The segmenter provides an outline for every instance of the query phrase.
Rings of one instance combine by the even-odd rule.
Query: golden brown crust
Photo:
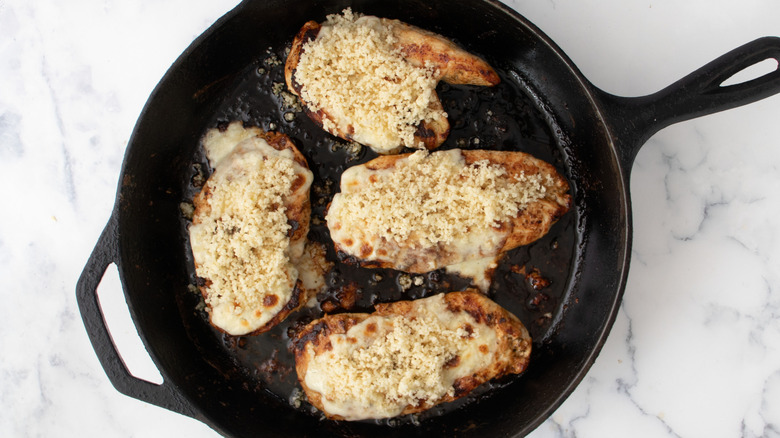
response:
[[[493,379],[510,374],[520,374],[528,367],[532,343],[529,333],[518,318],[499,305],[475,290],[468,290],[461,292],[453,292],[443,295],[448,310],[454,313],[466,312],[478,322],[484,324],[495,331],[498,343],[496,356],[490,365],[470,375],[457,379],[454,384],[454,395],[446,395],[433,405],[427,405],[423,399],[418,405],[407,405],[399,415],[404,415],[424,411],[435,405],[452,401],[465,396],[477,387]],[[351,328],[373,315],[380,316],[400,315],[411,316],[415,311],[415,301],[399,301],[399,302],[376,304],[374,314],[356,313],[346,313],[334,315],[327,315],[310,323],[296,335],[293,341],[296,366],[299,381],[311,404],[323,412],[329,418],[343,421],[343,417],[326,412],[323,406],[321,394],[308,388],[305,382],[305,378],[311,354],[318,355],[330,350],[332,346],[329,339],[331,335],[344,334]]]
[[[295,79],[295,72],[303,50],[303,46],[308,42],[316,38],[321,28],[320,24],[314,21],[308,21],[300,30],[293,40],[290,51],[285,64],[285,81],[290,92],[300,97],[301,86]],[[445,117],[436,120],[424,121],[418,126],[414,136],[415,141],[422,142],[427,149],[434,149],[442,144],[446,139],[449,133],[449,123]],[[335,120],[324,108],[316,111],[311,111],[308,104],[304,101],[304,111],[314,123],[323,128],[323,119]],[[330,133],[340,138],[351,141],[353,140],[354,128],[350,125],[343,131],[338,128],[339,124],[335,123],[336,131]],[[432,102],[433,110],[444,110],[437,96]]]
[[[384,23],[393,24],[394,34],[398,39],[397,46],[405,59],[415,66],[434,65],[440,74],[437,79],[453,84],[464,84],[490,86],[500,83],[500,78],[491,66],[482,59],[467,52],[442,36],[396,20],[382,19]],[[285,80],[289,91],[300,97],[301,85],[295,81],[295,72],[305,44],[316,38],[321,28],[321,24],[314,21],[309,21],[303,25],[294,38],[285,65]],[[440,146],[449,135],[450,127],[448,117],[444,116],[434,120],[422,121],[417,127],[414,137],[415,142],[422,142],[426,149],[432,150]],[[334,120],[325,108],[315,112],[308,109],[309,105],[304,101],[305,112],[318,126],[323,127],[323,118]],[[339,124],[335,122],[336,132],[329,132],[345,140],[353,140],[354,129],[349,125],[344,131],[338,128]],[[432,110],[443,111],[442,105],[435,93],[431,104]],[[398,152],[399,148],[388,153]]]
[[[439,35],[396,20],[392,20],[395,25],[394,34],[398,39],[398,46],[405,59],[416,66],[424,66],[428,63],[436,67],[440,74],[439,78],[450,84],[463,84],[483,86],[493,86],[500,83],[500,78],[493,68],[483,59],[464,50],[449,40]]]
[[[315,21],[310,21],[305,23],[293,39],[290,51],[285,64],[285,78],[288,89],[294,94],[299,96],[301,87],[294,79],[295,72],[303,50],[303,45],[316,38],[319,32],[321,25]]]
[[[291,244],[305,238],[308,233],[311,209],[308,191],[297,190],[305,183],[305,178],[301,175],[297,175],[291,187],[292,196],[285,203],[287,219],[291,225],[290,234]],[[265,132],[253,126],[252,130],[255,135],[265,140],[270,146],[279,151],[290,150],[293,154],[294,161],[303,167],[309,169],[306,159],[287,135],[276,132]],[[200,218],[208,215],[210,211],[211,185],[205,184],[202,190],[193,199],[194,212],[193,217],[193,224],[201,223]]]
[[[304,176],[296,174],[296,178],[293,182],[292,195],[286,199],[285,205],[287,219],[291,227],[288,233],[291,246],[304,244],[308,234],[311,211],[310,199],[308,190],[298,190],[305,182]],[[282,321],[291,313],[299,309],[307,302],[312,291],[305,290],[300,279],[298,279],[289,301],[274,317],[262,326],[247,335],[254,335],[268,331]],[[256,136],[262,138],[273,148],[279,151],[290,150],[293,154],[294,161],[303,167],[309,169],[306,159],[287,135],[275,132],[267,132],[255,127],[250,128]],[[212,194],[212,186],[207,182],[201,191],[193,199],[194,210],[192,224],[198,224],[202,222],[201,218],[209,215],[211,210],[210,201]],[[206,277],[205,284],[199,287],[204,298],[208,297],[210,282]],[[197,273],[201,265],[195,260],[194,265]],[[216,328],[224,332],[222,328],[212,324]]]
[[[212,196],[212,192],[211,185],[205,184],[202,189],[193,199],[194,212],[192,222],[194,224],[199,224],[203,222],[201,218],[206,217],[210,214],[211,209],[210,204],[210,199]]]
[[[305,383],[305,377],[310,359],[307,350],[307,345],[312,345],[314,354],[320,354],[331,349],[332,345],[328,339],[332,334],[343,334],[370,316],[366,313],[344,313],[333,315],[327,315],[310,323],[306,327],[296,334],[293,340],[296,372],[300,383],[310,403],[321,411],[325,412],[322,402],[322,396],[319,392],[311,390]],[[330,419],[343,420],[342,416],[329,416]]]
[[[486,257],[500,254],[518,247],[532,243],[547,234],[552,226],[571,208],[571,197],[568,182],[552,165],[523,152],[480,150],[462,150],[461,152],[467,165],[484,160],[503,167],[509,175],[516,176],[521,174],[530,175],[541,173],[550,176],[553,181],[552,190],[548,190],[544,198],[532,202],[507,223],[501,224],[501,231],[506,233],[506,238],[496,254],[482,254]],[[424,273],[430,271],[429,259],[435,258],[442,267],[462,262],[461,255],[448,251],[444,246],[421,249],[416,260],[404,266],[401,270],[414,273]],[[364,164],[367,169],[374,170],[392,169],[398,161],[412,154],[399,154],[388,156],[380,156]],[[361,260],[358,255],[357,260],[361,266],[399,269],[399,260],[387,260],[380,257],[374,260]],[[346,251],[338,242],[334,242],[335,250]]]
[[[518,214],[508,225],[510,230],[507,239],[499,252],[504,252],[531,243],[545,235],[550,229],[571,207],[571,197],[568,183],[551,164],[527,154],[520,152],[512,152],[481,150],[462,151],[467,165],[478,161],[486,160],[493,164],[500,165],[506,169],[508,174],[515,176],[520,174],[531,175],[540,173],[551,176],[553,180],[553,190],[548,190],[544,198],[532,203]]]
[[[531,347],[531,339],[527,330],[517,317],[476,290],[470,290],[462,292],[447,293],[444,298],[449,310],[453,312],[467,312],[479,323],[483,323],[497,331],[499,342],[500,361],[495,362],[493,367],[482,373],[483,382],[507,374],[519,374],[527,368],[529,362]]]
[[[305,240],[308,233],[311,214],[311,207],[309,194],[308,190],[302,191],[298,189],[305,183],[305,179],[303,175],[296,175],[296,179],[293,181],[291,189],[292,196],[287,199],[285,205],[288,222],[292,225],[289,234],[292,245],[300,241]],[[309,169],[308,164],[305,158],[287,135],[276,132],[268,132],[260,131],[258,137],[263,138],[272,147],[277,150],[282,151],[287,149],[292,151],[294,161],[303,167]]]
[[[299,97],[300,95],[302,86],[295,79],[295,75],[298,63],[303,52],[303,46],[310,41],[316,38],[322,26],[315,21],[309,21],[303,25],[294,38],[285,65],[285,81],[289,91]],[[322,109],[315,111],[311,111],[308,104],[304,103],[303,108],[308,117],[316,124],[323,129],[323,119],[332,119],[332,116]],[[332,132],[330,133],[344,139],[350,140],[351,136],[349,132]]]
[[[253,332],[247,334],[247,336],[251,336],[266,332],[286,319],[289,314],[299,309],[305,305],[309,298],[309,291],[302,287],[302,283],[300,279],[296,283],[295,287],[289,301],[287,303],[273,318]]]

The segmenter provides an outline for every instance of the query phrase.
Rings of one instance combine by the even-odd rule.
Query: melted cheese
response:
[[[300,95],[313,112],[323,109],[329,117],[323,117],[323,128],[333,134],[350,132],[355,141],[370,146],[379,153],[386,153],[404,145],[423,149],[422,143],[414,140],[415,131],[420,122],[446,118],[446,113],[440,109],[435,91],[438,80],[436,69],[411,64],[404,59],[395,44],[398,40],[393,34],[393,21],[371,16],[361,16],[346,8],[342,15],[330,15],[322,26],[316,38],[304,45],[294,76],[296,82],[301,85]]]
[[[498,265],[501,255],[467,261],[445,267],[447,273],[452,273],[471,280],[471,284],[479,289],[482,293],[487,293],[491,285],[494,272]]]
[[[313,357],[313,346],[307,345],[308,354],[312,355],[305,377],[305,383],[308,388],[321,394],[323,407],[328,414],[341,416],[348,420],[394,417],[400,414],[407,405],[431,407],[445,397],[454,395],[453,385],[457,379],[468,376],[488,366],[494,359],[498,343],[495,331],[486,325],[475,321],[467,312],[454,313],[447,309],[443,294],[413,302],[414,309],[409,315],[371,316],[348,330],[346,334],[329,336],[333,349]]]
[[[392,261],[395,269],[425,272],[448,265],[481,258],[498,253],[506,238],[507,229],[500,227],[530,203],[544,197],[551,179],[540,174],[510,176],[502,166],[483,161],[467,165],[460,149],[434,152],[418,151],[396,161],[392,168],[373,170],[364,165],[350,167],[342,174],[341,192],[335,195],[326,217],[331,236],[340,249],[363,260]]]
[[[310,307],[316,305],[316,293],[321,290],[326,286],[326,274],[333,267],[333,263],[326,259],[326,249],[324,245],[320,243],[306,240],[305,246],[301,256],[293,259],[303,288],[309,292],[310,298],[310,302],[306,304]]]
[[[191,246],[198,276],[207,280],[205,298],[213,324],[231,334],[238,335],[249,333],[263,326],[284,308],[291,299],[300,272],[293,262],[304,253],[305,239],[292,244],[288,235],[289,227],[285,204],[292,194],[293,180],[302,174],[306,181],[298,190],[308,191],[312,178],[310,171],[294,161],[293,151],[287,149],[280,151],[273,148],[262,138],[254,136],[251,129],[245,130],[235,122],[224,133],[214,129],[205,138],[204,146],[210,161],[217,166],[205,186],[212,194],[207,198],[208,206],[198,213],[189,229]]]
[[[242,123],[238,122],[234,122],[229,124],[225,130],[215,129],[210,129],[205,135],[202,141],[203,146],[212,169],[216,169],[221,161],[236,149],[237,145],[243,141],[257,136],[260,132],[260,128],[254,127],[245,128]]]

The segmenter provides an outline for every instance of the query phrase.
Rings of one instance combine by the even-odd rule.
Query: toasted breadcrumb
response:
[[[392,31],[392,21],[383,21],[376,17],[355,14],[348,8],[340,15],[329,15],[316,38],[305,44],[295,74],[295,79],[301,86],[301,96],[314,112],[325,107],[335,120],[351,122],[357,142],[361,133],[370,131],[372,138],[381,140],[371,146],[389,150],[402,144],[423,149],[424,144],[415,141],[414,135],[419,123],[447,117],[445,112],[434,105],[438,98],[435,93],[437,71],[431,67],[416,67],[407,62],[393,45],[396,41]],[[332,120],[323,117],[323,128],[331,133],[337,131]],[[341,127],[343,132],[347,132],[346,127]]]
[[[502,166],[492,164],[485,160],[467,166],[459,149],[432,153],[418,151],[396,162],[394,168],[374,171],[358,166],[348,169],[342,180],[342,192],[336,195],[327,219],[341,223],[341,229],[359,229],[367,234],[398,243],[414,240],[424,247],[455,242],[469,234],[486,233],[513,217],[528,204],[544,197],[548,186],[554,184],[550,176],[541,174],[510,176]],[[357,182],[344,186],[343,181]]]

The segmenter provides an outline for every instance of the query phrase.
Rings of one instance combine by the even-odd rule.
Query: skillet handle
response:
[[[780,37],[763,37],[748,43],[721,56],[661,91],[647,96],[632,98],[619,97],[597,90],[600,99],[606,111],[607,119],[613,122],[611,129],[615,134],[621,162],[626,173],[630,172],[635,157],[642,145],[656,132],[672,124],[755,102],[780,92],[780,68],[748,81],[726,86],[721,85],[734,75],[766,60],[773,60],[780,64]]]
[[[198,418],[191,406],[179,393],[173,385],[166,381],[159,385],[137,378],[128,371],[110,335],[98,298],[97,289],[109,264],[119,264],[118,233],[118,223],[116,209],[103,231],[81,274],[76,287],[77,300],[84,325],[96,354],[111,383],[120,393],[194,418]]]

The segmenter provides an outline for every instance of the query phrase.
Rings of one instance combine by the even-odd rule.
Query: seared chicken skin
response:
[[[441,80],[452,84],[495,85],[500,82],[499,76],[484,60],[467,52],[441,36],[395,20],[353,14],[347,9],[344,16],[329,16],[326,23],[306,22],[294,39],[285,66],[286,83],[291,92],[301,97],[309,117],[328,132],[345,140],[353,140],[370,147],[380,154],[395,153],[403,147],[435,149],[445,141],[449,133],[449,122],[435,91],[436,84]]]
[[[194,207],[193,221],[189,231],[196,273],[201,280],[200,288],[213,325],[224,332],[234,335],[256,334],[269,330],[307,302],[318,290],[319,284],[313,276],[303,273],[317,267],[321,248],[307,242],[310,218],[309,190],[313,177],[304,157],[286,135],[262,131],[257,127],[244,128],[236,121],[223,130],[215,129],[208,132],[203,143],[214,171],[193,201]]]
[[[355,313],[328,315],[309,324],[293,339],[297,375],[309,401],[331,419],[352,421],[356,420],[385,418],[424,411],[436,405],[458,399],[489,380],[509,374],[521,374],[528,365],[532,345],[529,333],[520,321],[508,311],[478,292],[467,291],[442,294],[414,301],[404,301],[377,305],[373,314]]]
[[[452,149],[447,151],[425,152],[380,157],[361,165],[351,167],[343,173],[339,192],[334,196],[325,218],[336,250],[351,256],[362,266],[390,268],[413,273],[422,273],[466,262],[497,256],[516,247],[528,244],[544,236],[558,219],[569,210],[571,203],[568,183],[552,165],[521,152]]]

